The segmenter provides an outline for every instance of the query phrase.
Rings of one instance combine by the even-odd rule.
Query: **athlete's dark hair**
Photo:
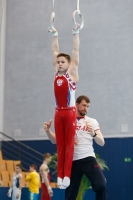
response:
[[[76,103],[80,104],[82,100],[84,100],[88,103],[90,103],[90,99],[86,96],[84,95],[79,96],[76,100]]]
[[[51,157],[51,154],[49,153],[45,153],[43,157],[43,159],[44,161],[46,157],[47,158]]]
[[[65,53],[60,53],[57,55],[57,59],[59,57],[65,57],[69,63],[70,61],[71,63],[71,59],[69,55]]]
[[[22,171],[22,165],[23,164],[19,163],[15,165],[17,166],[15,167],[19,167]]]
[[[37,172],[37,166],[35,164],[31,164],[30,167],[34,168]]]

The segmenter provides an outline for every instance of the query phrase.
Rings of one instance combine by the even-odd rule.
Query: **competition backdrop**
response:
[[[133,136],[132,132],[133,126],[132,120],[133,118],[133,39],[133,4],[132,0],[88,0],[80,0],[80,8],[85,20],[85,25],[83,29],[80,33],[80,58],[79,75],[80,79],[77,88],[76,96],[83,94],[88,95],[91,100],[91,107],[89,111],[90,116],[97,119],[100,124],[104,137],[124,137]],[[47,139],[43,127],[43,122],[48,120],[54,116],[53,74],[51,50],[51,45],[52,37],[47,32],[48,27],[52,10],[52,1],[47,0],[43,1],[27,0],[20,1],[14,0],[7,0],[6,23],[6,46],[5,69],[5,83],[4,106],[4,132],[14,138],[19,140],[38,139]],[[55,26],[59,33],[60,52],[71,53],[72,48],[72,13],[76,8],[76,0],[69,0],[65,1],[59,0],[55,0]]]

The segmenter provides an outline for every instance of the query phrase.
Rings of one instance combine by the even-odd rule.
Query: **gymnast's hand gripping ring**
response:
[[[79,0],[77,0],[76,10],[73,12],[73,18],[74,26],[72,30],[72,33],[75,34],[79,33],[79,29],[80,30],[83,28],[84,24],[84,20],[82,15],[79,9]],[[79,16],[81,19],[81,24],[79,24],[77,23],[75,17],[76,19],[76,15],[80,15]]]
[[[84,24],[84,20],[82,15],[80,11],[81,10],[75,10],[73,13],[73,18],[74,26],[72,30],[72,33],[75,34],[79,33],[79,29],[80,30],[83,28]],[[77,23],[75,17],[76,19],[76,15],[79,15],[81,19],[81,24],[79,24]]]
[[[58,33],[54,27],[53,23],[54,24],[55,13],[53,11],[51,15],[50,26],[48,28],[48,32],[49,32],[54,36],[58,36]]]

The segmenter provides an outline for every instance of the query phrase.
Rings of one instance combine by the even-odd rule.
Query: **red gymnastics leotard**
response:
[[[71,169],[73,156],[74,150],[74,139],[76,128],[76,118],[75,99],[75,95],[76,83],[71,80],[67,72],[64,75],[60,76],[58,74],[55,76],[54,85],[54,90],[56,102],[55,117],[54,123],[55,129],[57,146],[58,164],[58,177],[62,178],[62,179],[66,176],[70,178]]]

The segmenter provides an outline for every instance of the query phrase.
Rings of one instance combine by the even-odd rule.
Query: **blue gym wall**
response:
[[[117,138],[107,139],[106,137],[105,142],[105,146],[103,147],[98,146],[94,141],[94,146],[95,152],[99,154],[101,158],[105,160],[106,161],[109,168],[109,171],[104,171],[105,176],[107,180],[107,200],[123,200],[127,199],[129,200],[133,200],[132,190],[133,186],[133,138]],[[42,153],[47,152],[54,153],[56,149],[55,146],[48,141],[25,141],[24,143],[36,149],[40,152]],[[131,158],[131,162],[125,162],[125,158]]]
[[[109,168],[109,171],[104,171],[105,176],[107,180],[107,199],[112,200],[127,200],[125,199],[132,200],[133,198],[132,190],[133,186],[133,175],[132,171],[133,167],[133,138],[114,138],[110,139],[105,139],[105,146],[103,147],[102,148],[95,144],[94,146],[95,150],[95,152],[99,154],[101,158],[105,160],[106,161]],[[125,158],[131,158],[131,162],[125,162]]]
[[[103,147],[98,146],[95,142],[94,145],[95,152],[99,154],[101,158],[105,160],[109,168],[109,171],[107,170],[104,171],[104,174],[107,180],[107,200],[126,200],[124,199],[132,200],[133,198],[132,192],[133,184],[133,148],[132,146],[133,142],[133,138],[121,138],[107,139],[106,137],[105,142],[105,146]],[[23,141],[23,143],[40,152],[43,154],[46,152],[50,152],[52,154],[56,152],[56,147],[49,141],[45,140],[43,141]],[[125,162],[125,158],[131,158],[131,162]],[[52,181],[56,180],[54,176],[51,180]],[[42,163],[41,162],[37,164],[39,165],[38,166]],[[4,156],[6,156],[5,153]],[[29,164],[31,164],[30,161]]]
[[[99,154],[101,158],[105,160],[106,161],[109,168],[109,171],[104,171],[105,176],[107,180],[107,194],[108,200],[123,200],[127,199],[129,200],[133,200],[132,190],[133,186],[133,171],[132,173],[133,165],[133,138],[116,138],[112,139],[105,139],[105,146],[103,147],[98,146],[94,141],[94,146],[95,152]],[[44,141],[39,142],[39,141],[35,142],[35,141],[28,142],[30,141],[26,141],[25,144],[32,146],[32,148],[34,148],[43,153],[45,152],[49,152],[54,153],[56,149],[55,150],[55,145],[49,143],[49,140],[48,142]],[[131,162],[125,162],[125,158],[132,158]]]

